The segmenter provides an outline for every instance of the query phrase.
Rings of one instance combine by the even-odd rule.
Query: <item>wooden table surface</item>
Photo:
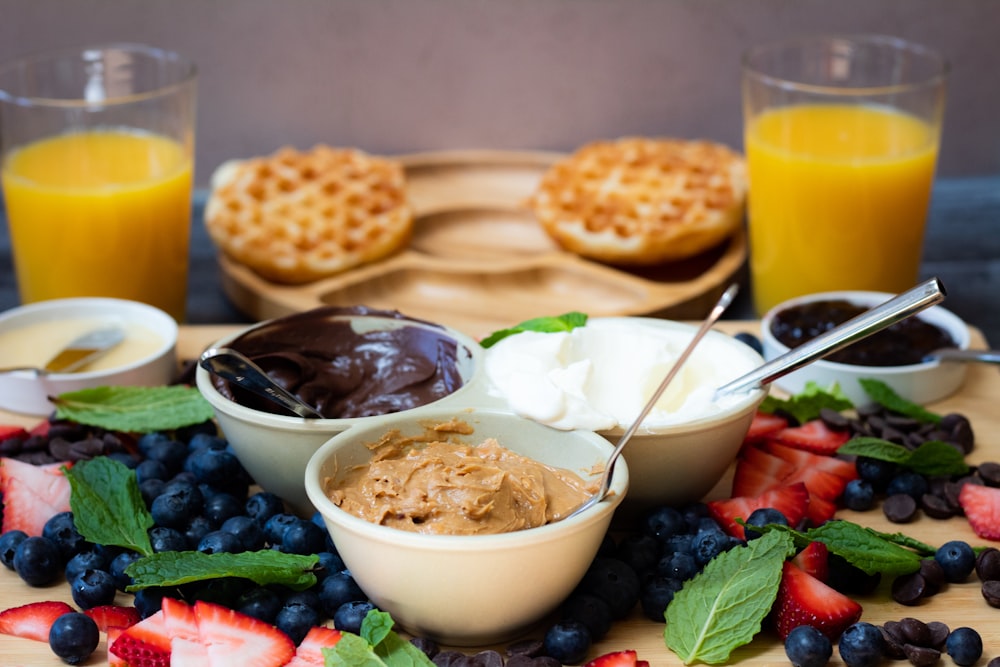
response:
[[[967,583],[948,585],[935,596],[916,607],[899,605],[891,600],[886,579],[875,593],[857,599],[865,607],[862,619],[876,624],[909,616],[926,621],[943,621],[953,628],[964,625],[978,629],[984,640],[984,657],[976,664],[985,665],[991,658],[1000,656],[1000,610],[988,606],[981,596],[979,581],[973,575]],[[1000,416],[996,409],[1000,388],[1000,374],[995,366],[970,365],[967,379],[959,393],[928,407],[938,413],[961,412],[970,417],[976,437],[976,447],[967,459],[972,463],[1000,460]],[[663,625],[646,620],[637,611],[628,618],[614,624],[608,635],[591,649],[592,657],[608,651],[632,648],[653,666],[683,664],[663,643]],[[964,539],[975,545],[989,544],[975,536],[963,518],[940,521],[923,517],[907,525],[890,524],[879,510],[861,514],[843,510],[837,515],[887,532],[902,532],[931,544],[940,544],[951,539]],[[33,601],[53,599],[72,602],[68,586],[62,583],[44,588],[30,588],[12,572],[0,567],[0,609]],[[0,667],[37,666],[56,666],[62,664],[43,643],[0,635]],[[751,643],[733,653],[731,663],[743,665],[789,665],[777,638],[766,630]],[[232,326],[183,326],[178,348],[181,359],[194,358],[204,347],[233,330]],[[729,332],[754,329],[755,322],[720,322],[717,328]],[[38,419],[0,413],[0,423],[34,424]],[[104,664],[106,659],[104,639],[86,665]],[[731,479],[727,474],[710,496],[727,495]],[[976,329],[972,346],[984,347],[983,335]],[[835,651],[831,665],[843,665]],[[128,604],[128,596],[120,595],[120,602]],[[946,655],[940,664],[953,664]]]

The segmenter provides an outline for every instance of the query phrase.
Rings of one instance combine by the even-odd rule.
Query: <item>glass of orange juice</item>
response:
[[[43,53],[0,65],[0,171],[19,293],[22,303],[74,296],[108,296],[144,302],[159,307],[181,322],[185,313],[191,216],[196,84],[196,67],[175,53],[141,45],[114,44]]]
[[[756,47],[744,54],[742,69],[744,140],[749,176],[748,217],[751,283],[756,311],[761,315],[783,300],[810,293],[834,290],[905,291],[918,280],[925,227],[943,119],[948,63],[935,51],[894,37],[858,35],[802,37]]]

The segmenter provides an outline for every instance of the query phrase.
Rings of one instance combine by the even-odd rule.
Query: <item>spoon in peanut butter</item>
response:
[[[675,377],[694,349],[711,327],[732,303],[738,291],[738,284],[733,283],[726,289],[686,346],[652,395],[643,407],[639,414],[619,440],[610,456],[600,479],[598,490],[582,504],[564,516],[554,520],[562,520],[577,515],[603,500],[609,492],[615,463],[626,445],[638,430],[643,422],[660,398],[667,387]]]

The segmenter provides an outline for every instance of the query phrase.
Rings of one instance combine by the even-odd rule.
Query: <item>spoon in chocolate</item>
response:
[[[602,501],[608,494],[615,464],[623,449],[640,427],[667,387],[677,374],[694,349],[711,327],[731,304],[738,291],[738,284],[733,283],[726,289],[686,346],[661,382],[627,430],[619,439],[610,456],[600,479],[598,490],[583,503],[564,516],[554,520],[562,520],[581,513],[590,507]]]
[[[243,354],[231,348],[221,347],[207,349],[199,358],[199,364],[208,371],[247,390],[265,398],[304,418],[323,418],[322,414],[296,397],[274,381],[258,366]]]

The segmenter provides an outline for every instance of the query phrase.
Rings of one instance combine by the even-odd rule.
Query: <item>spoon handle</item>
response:
[[[943,286],[937,278],[931,278],[903,293],[869,310],[768,362],[748,373],[717,389],[716,395],[744,392],[769,384],[775,380],[814,361],[830,354],[929,307],[942,301],[946,294]]]
[[[321,414],[309,406],[303,403],[269,378],[263,370],[243,355],[227,348],[210,348],[201,355],[199,363],[205,369],[239,386],[282,405],[297,415],[306,418],[322,418]]]
[[[940,349],[928,355],[927,360],[933,360],[955,362],[977,362],[995,364],[1000,364],[1000,350],[978,350],[944,349]]]

